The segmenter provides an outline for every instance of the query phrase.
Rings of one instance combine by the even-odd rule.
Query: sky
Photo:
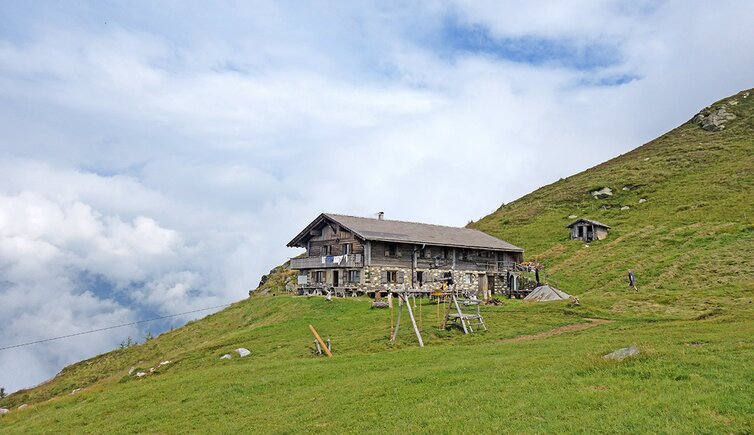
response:
[[[683,123],[708,104],[754,85],[754,3],[746,1],[550,1],[304,2],[108,1],[34,2],[0,1],[0,347],[224,304],[245,298],[266,271],[299,253],[285,244],[322,211],[370,217],[383,210],[387,218],[462,226],[535,189],[626,152]],[[0,385],[11,391],[44,382],[70,363],[117,348],[128,337],[139,340],[208,313],[203,312],[0,352]]]

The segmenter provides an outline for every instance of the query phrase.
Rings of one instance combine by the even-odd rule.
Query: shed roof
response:
[[[473,229],[403,221],[388,220],[324,213],[319,216],[291,241],[287,246],[298,246],[307,234],[323,220],[328,219],[339,224],[363,240],[421,244],[502,251],[523,252],[523,249],[478,230]]]
[[[600,226],[606,228],[611,228],[610,226],[597,221],[592,220],[583,218],[579,218],[570,224],[565,227],[570,228],[580,222],[584,222],[595,225],[596,226]]]

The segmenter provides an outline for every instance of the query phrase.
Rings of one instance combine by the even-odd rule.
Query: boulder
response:
[[[222,360],[229,360],[233,357],[229,354],[225,354],[219,358]]]
[[[621,361],[629,357],[632,357],[640,354],[640,350],[635,346],[631,346],[627,348],[622,348],[610,353],[603,356],[604,359],[609,360],[617,361]]]
[[[706,108],[693,117],[692,121],[704,130],[716,132],[725,129],[725,123],[736,118],[736,115],[727,111],[725,104],[715,109]]]
[[[613,196],[612,189],[608,187],[604,187],[604,188],[597,190],[591,192],[591,194],[594,198],[599,199],[605,199]]]
[[[251,354],[251,353],[252,352],[245,348],[238,348],[236,350],[242,358],[247,356]]]
[[[0,415],[6,414],[10,411],[8,409],[4,408],[0,408]]]

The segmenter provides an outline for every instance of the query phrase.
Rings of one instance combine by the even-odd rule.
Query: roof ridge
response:
[[[387,222],[396,222],[414,224],[439,227],[446,228],[458,229],[462,229],[480,232],[484,234],[488,234],[476,229],[470,228],[428,223],[412,221],[408,221],[391,219],[382,219],[374,218],[359,216],[349,215],[334,213],[322,213],[328,216],[339,216],[353,218]]]

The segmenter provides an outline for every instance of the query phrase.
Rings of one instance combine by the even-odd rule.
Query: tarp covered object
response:
[[[572,296],[564,292],[548,285],[543,285],[538,287],[537,287],[528,295],[523,299],[526,301],[549,301],[564,300],[568,299]]]

